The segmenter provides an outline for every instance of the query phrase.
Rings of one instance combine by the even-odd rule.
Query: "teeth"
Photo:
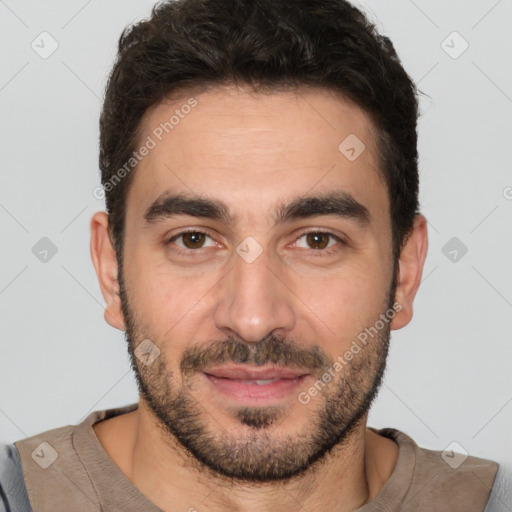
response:
[[[250,380],[246,379],[239,379],[221,378],[225,380],[230,380],[238,382],[245,384],[250,384],[265,385],[281,380],[283,380],[283,378],[261,379]]]
[[[276,381],[281,379],[275,378],[277,379],[269,379],[261,380],[251,381],[250,383],[256,382],[256,384],[261,385],[265,385]]]

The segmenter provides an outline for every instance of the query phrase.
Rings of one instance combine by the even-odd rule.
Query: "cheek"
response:
[[[206,297],[218,278],[213,272],[202,275],[197,274],[192,278],[176,270],[172,271],[168,262],[155,259],[153,255],[141,252],[125,263],[126,273],[130,276],[129,291],[130,306],[138,322],[141,332],[156,339],[163,350],[181,351],[193,340],[198,337],[200,331],[197,327],[205,324],[205,311]]]
[[[298,297],[304,297],[303,302],[315,315],[307,314],[313,322],[325,324],[329,329],[321,329],[338,342],[342,340],[348,342],[367,327],[374,324],[378,317],[386,309],[388,288],[388,277],[384,269],[377,264],[372,267],[366,266],[347,266],[338,274],[331,274],[324,279],[316,279],[316,286],[311,286],[311,282],[301,284],[303,291],[298,293]]]
[[[160,333],[163,322],[169,323],[177,312],[171,305],[179,302],[179,297],[174,296],[179,288],[173,285],[172,281],[163,271],[164,266],[155,261],[151,254],[133,248],[124,262],[124,270],[126,286],[131,309],[139,324],[141,330],[148,331],[154,336]]]

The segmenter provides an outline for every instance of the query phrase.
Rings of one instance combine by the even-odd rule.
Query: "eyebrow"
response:
[[[299,196],[291,199],[288,203],[279,205],[276,210],[273,220],[276,225],[295,220],[319,216],[334,216],[353,221],[361,227],[365,227],[371,222],[371,216],[369,210],[349,193],[344,191],[331,191],[331,192],[315,195]],[[226,204],[218,200],[202,197],[179,194],[168,195],[164,194],[154,201],[147,209],[144,215],[144,226],[154,225],[163,220],[183,215],[219,221],[231,226],[236,222],[237,218],[230,215]]]

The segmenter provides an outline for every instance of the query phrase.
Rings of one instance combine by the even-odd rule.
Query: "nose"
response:
[[[255,260],[249,263],[236,252],[233,256],[233,266],[224,279],[219,283],[218,300],[214,315],[214,320],[217,328],[231,337],[241,338],[247,342],[258,342],[277,330],[281,335],[285,335],[295,327],[296,319],[293,303],[294,296],[279,264],[269,258],[268,251],[264,250]]]

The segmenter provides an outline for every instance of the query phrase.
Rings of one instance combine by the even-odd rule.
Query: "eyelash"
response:
[[[301,238],[310,234],[323,234],[335,239],[343,246],[347,246],[348,244],[338,236],[328,231],[315,230],[311,230],[303,233],[294,240],[297,241]],[[211,238],[213,238],[206,232],[195,229],[191,229],[179,233],[170,238],[165,245],[171,245],[173,241],[188,233],[194,233],[203,234]],[[327,249],[308,249],[316,256],[329,256],[340,250],[333,246]],[[194,252],[198,252],[202,249],[187,249],[177,248],[179,249],[174,249],[177,254],[182,255],[189,255]]]

